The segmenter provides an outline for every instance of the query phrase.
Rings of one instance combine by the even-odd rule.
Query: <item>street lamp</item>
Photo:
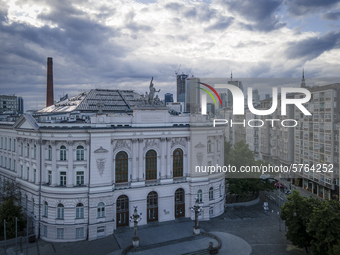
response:
[[[131,217],[130,215],[130,222],[134,222],[134,235],[132,239],[132,244],[134,248],[138,247],[139,245],[139,237],[137,235],[137,228],[138,222],[142,220],[142,217],[138,214],[137,209],[138,206],[134,206],[134,213]]]
[[[194,206],[189,208],[191,211],[195,213],[195,225],[193,229],[194,235],[199,235],[200,233],[200,228],[198,222],[198,215],[202,210],[202,206],[201,206],[197,203],[199,202],[198,197],[194,198],[196,199],[195,204]]]

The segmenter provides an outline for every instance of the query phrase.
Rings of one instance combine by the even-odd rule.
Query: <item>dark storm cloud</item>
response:
[[[335,21],[340,19],[340,11],[335,11],[337,12],[330,12],[322,14],[322,19],[326,20]]]
[[[330,8],[335,6],[336,4],[340,2],[339,0],[285,0],[285,4],[288,8],[288,12],[292,14],[297,16],[304,15],[304,14],[317,12],[327,9],[325,8]]]
[[[248,24],[245,24],[241,22],[240,23],[243,27],[249,30],[268,31],[275,30],[283,27],[286,23],[281,23],[275,15],[282,3],[282,0],[261,0],[257,1],[249,0],[242,1],[234,0],[229,1],[222,2],[227,7],[230,12],[240,15],[245,19],[252,23]]]
[[[340,47],[340,34],[338,31],[337,33],[333,32],[329,32],[324,35],[320,37],[316,37],[308,38],[302,41],[292,42],[288,43],[285,53],[286,57],[290,59],[302,59],[306,61],[311,60],[318,57],[323,53],[330,50],[335,49]]]
[[[205,31],[212,31],[217,30],[221,31],[225,30],[233,23],[234,19],[233,17],[221,17],[218,21],[211,25],[205,28]]]

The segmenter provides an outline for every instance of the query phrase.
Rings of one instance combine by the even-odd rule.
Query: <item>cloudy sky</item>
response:
[[[161,88],[163,92],[175,92],[175,70],[199,77],[229,77],[232,69],[235,78],[300,78],[303,67],[307,78],[324,77],[340,80],[339,64],[340,54],[340,2],[335,0],[229,0],[194,1],[158,0],[121,1],[109,0],[76,1],[64,0],[0,0],[0,94],[16,94],[24,97],[25,109],[40,108],[45,105],[46,77],[46,57],[53,57],[54,67],[54,82],[55,100],[65,93],[73,96],[79,92],[94,88],[132,88],[139,92],[145,92],[153,75],[155,88]]]

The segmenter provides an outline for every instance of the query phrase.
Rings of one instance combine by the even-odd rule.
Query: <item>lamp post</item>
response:
[[[198,215],[202,210],[202,206],[201,206],[198,204],[199,200],[198,202],[198,197],[194,198],[196,199],[195,204],[194,206],[189,208],[191,211],[195,213],[195,225],[193,229],[194,235],[199,235],[200,233],[200,229],[198,221]]]
[[[130,222],[134,222],[134,235],[132,239],[132,244],[134,248],[139,247],[139,237],[137,235],[137,228],[138,222],[142,220],[142,217],[138,214],[137,209],[138,206],[134,206],[134,213],[131,217],[130,215]]]

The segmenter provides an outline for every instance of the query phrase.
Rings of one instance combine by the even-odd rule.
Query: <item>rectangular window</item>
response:
[[[48,183],[50,185],[52,182],[52,171],[48,171],[47,181],[47,185]]]
[[[16,139],[14,139],[13,142],[13,150],[15,153],[16,149]]]
[[[33,158],[36,159],[36,145],[34,145],[33,152]]]
[[[3,156],[1,156],[0,165],[1,166],[3,166]]]
[[[60,186],[66,186],[66,172],[60,172]]]
[[[64,207],[59,207],[58,205],[57,210],[57,219],[64,219]]]
[[[33,181],[35,184],[36,180],[36,169],[33,169]]]
[[[3,146],[3,137],[1,137],[1,143],[0,147],[2,150]]]
[[[11,142],[12,142],[10,137],[9,140],[9,149],[11,152]]]
[[[13,160],[13,170],[16,171],[16,160]]]
[[[76,239],[82,239],[84,236],[84,228],[76,228]]]
[[[7,148],[7,138],[5,138],[4,147],[5,151]]]
[[[78,206],[77,204],[76,211],[76,218],[79,219],[84,218],[84,207],[82,206]]]
[[[10,158],[9,159],[9,169],[12,170],[12,162]]]
[[[23,165],[21,165],[20,173],[20,177],[23,178]]]
[[[57,228],[57,239],[64,239],[64,229],[62,228]]]
[[[20,151],[20,156],[23,156],[23,144],[21,142]]]
[[[46,238],[47,236],[47,226],[44,225],[43,228],[43,234]]]
[[[7,168],[7,157],[5,157],[4,163],[4,167]]]
[[[76,185],[79,186],[85,185],[84,184],[84,172],[82,171],[77,171],[76,174]]]

